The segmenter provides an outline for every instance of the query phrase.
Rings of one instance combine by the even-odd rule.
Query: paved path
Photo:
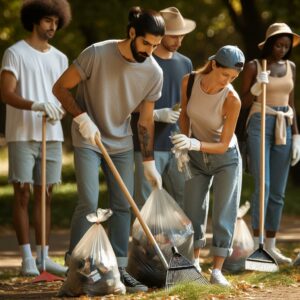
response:
[[[19,256],[19,252],[17,243],[14,231],[11,229],[0,228],[0,268],[4,268],[15,267],[20,266],[21,260]],[[284,216],[282,222],[281,230],[278,236],[278,242],[294,242],[299,243],[298,248],[300,248],[300,217]],[[63,256],[65,251],[68,247],[69,239],[69,230],[53,230],[51,234],[50,243],[50,256]],[[210,221],[208,227],[208,232],[207,237],[208,245],[210,244],[212,235],[211,236],[211,232]],[[32,230],[31,232],[31,237],[32,245],[34,240],[34,235]],[[249,227],[249,215],[245,220]],[[205,257],[205,252],[202,251]],[[208,253],[208,247],[206,247]]]

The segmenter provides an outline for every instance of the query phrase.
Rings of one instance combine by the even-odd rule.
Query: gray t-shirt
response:
[[[162,85],[163,81],[163,74],[161,69],[153,57],[149,57],[142,63],[136,63],[130,62],[123,58],[118,49],[117,44],[118,40],[110,40],[94,44],[84,50],[74,62],[80,74],[82,81],[79,83],[76,96],[76,101],[83,111],[86,111],[92,120],[93,120],[100,130],[102,141],[107,150],[111,154],[118,153],[127,151],[133,148],[132,135],[130,124],[130,115],[143,100],[154,101],[158,100],[161,96]],[[73,121],[72,130],[73,145],[76,147],[84,147],[99,151],[99,150],[82,137],[78,130],[78,125]]]

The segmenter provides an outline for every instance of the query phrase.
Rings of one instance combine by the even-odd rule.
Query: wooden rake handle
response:
[[[97,136],[96,139],[96,143],[103,156],[109,167],[126,198],[132,208],[135,215],[139,221],[144,231],[146,236],[150,241],[155,250],[159,257],[165,268],[166,269],[168,269],[168,264],[156,241],[147,225],[144,221],[136,204],[128,190],[124,182],[114,164],[110,157],[101,141]]]
[[[260,203],[260,209],[259,230],[259,234],[260,244],[263,244],[264,234],[264,214],[265,192],[265,127],[266,105],[266,84],[262,82],[262,91],[261,114],[261,124],[260,147],[260,195],[259,193],[260,199],[259,197]],[[267,63],[266,59],[262,59],[262,71],[266,72],[267,68]]]

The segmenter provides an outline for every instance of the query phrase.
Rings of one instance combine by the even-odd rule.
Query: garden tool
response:
[[[131,207],[135,215],[139,221],[144,231],[146,236],[154,248],[164,267],[167,271],[166,286],[167,289],[171,287],[176,284],[184,282],[194,282],[198,283],[202,285],[206,285],[210,284],[206,278],[202,274],[198,272],[194,265],[186,258],[181,255],[174,246],[172,248],[173,256],[170,261],[169,265],[164,256],[155,239],[148,226],[144,221],[136,204],[128,190],[124,182],[110,157],[100,139],[96,136],[96,143],[109,167]]]
[[[63,278],[52,274],[46,271],[45,257],[46,235],[46,130],[47,116],[43,113],[42,122],[42,145],[41,168],[41,178],[42,182],[41,187],[41,217],[42,215],[41,222],[41,231],[42,235],[41,240],[41,256],[42,270],[41,274],[34,279],[33,283],[44,281],[48,282],[55,281],[63,281]]]
[[[260,202],[259,239],[259,248],[250,255],[246,260],[245,265],[245,269],[248,270],[267,272],[275,272],[279,270],[278,265],[276,261],[264,248],[264,216],[265,212],[264,208],[265,198],[265,126],[266,104],[266,83],[262,83],[262,92],[261,115],[261,125],[260,148],[260,193],[259,198]],[[262,61],[262,71],[266,71],[267,62],[264,58]]]

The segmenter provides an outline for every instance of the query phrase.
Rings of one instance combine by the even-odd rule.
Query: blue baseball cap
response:
[[[208,59],[209,61],[214,60],[223,66],[227,68],[235,69],[241,72],[244,66],[245,60],[245,58],[243,53],[237,46],[227,45],[220,48],[215,55],[210,56]]]

